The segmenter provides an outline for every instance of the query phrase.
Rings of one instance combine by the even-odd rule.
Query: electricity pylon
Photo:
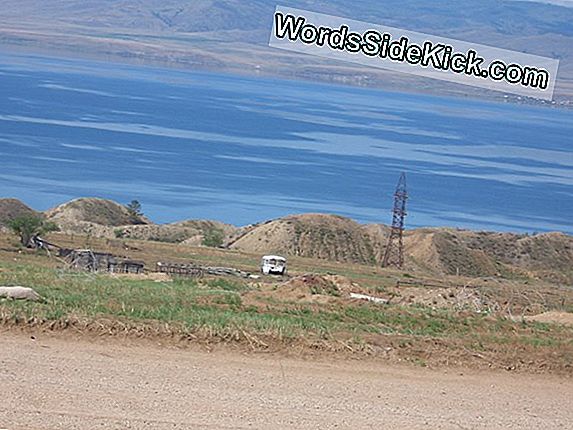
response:
[[[406,184],[406,174],[402,172],[394,194],[394,202],[392,224],[384,255],[382,262],[382,267],[388,267],[393,266],[398,268],[402,268],[404,262],[403,241],[403,235],[405,223],[406,211],[406,202],[408,198]]]

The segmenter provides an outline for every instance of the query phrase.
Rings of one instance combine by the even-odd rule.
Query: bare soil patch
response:
[[[545,323],[553,323],[565,325],[569,326],[573,326],[573,313],[563,312],[551,311],[536,315],[524,317],[528,321],[533,321]]]
[[[389,365],[374,361],[320,360],[303,360],[272,355],[245,355],[227,350],[212,352],[174,348],[152,342],[132,342],[128,340],[65,338],[36,334],[33,338],[28,335],[0,332],[0,373],[4,400],[0,404],[0,426],[16,430],[81,428],[87,430],[106,428],[172,430],[195,428],[216,429],[264,428],[268,429],[345,428],[426,429],[550,429],[567,428],[573,419],[570,403],[573,381],[550,376],[516,375],[494,371],[480,372],[456,369],[445,371]]]

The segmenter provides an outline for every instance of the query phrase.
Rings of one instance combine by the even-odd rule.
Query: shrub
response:
[[[214,228],[205,232],[202,242],[202,246],[213,247],[218,247],[222,246],[224,237],[224,233],[222,230]]]
[[[34,236],[43,234],[54,231],[58,231],[59,229],[55,223],[47,221],[41,217],[32,215],[25,215],[13,219],[7,223],[11,230],[20,237],[20,243],[24,246],[28,247],[31,246],[31,241]]]

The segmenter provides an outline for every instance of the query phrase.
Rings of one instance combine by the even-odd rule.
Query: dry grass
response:
[[[321,289],[304,292],[312,300],[299,300],[297,295],[286,295],[278,284],[267,278],[254,282],[225,278],[204,279],[200,281],[178,279],[171,281],[142,277],[122,277],[73,272],[62,269],[58,260],[26,251],[18,253],[10,236],[0,235],[0,284],[17,284],[33,287],[47,300],[43,303],[5,302],[0,303],[0,317],[4,325],[34,326],[44,329],[65,329],[103,334],[164,337],[170,339],[211,343],[216,342],[235,343],[248,349],[267,350],[327,351],[346,354],[372,355],[398,361],[411,361],[420,365],[466,365],[570,373],[573,360],[573,327],[524,321],[518,316],[538,311],[572,308],[571,292],[540,284],[532,285],[489,280],[471,280],[482,295],[500,305],[493,311],[477,313],[469,309],[434,306],[432,301],[423,303],[396,299],[407,290],[394,288],[397,279],[415,280],[412,275],[365,266],[295,258],[291,259],[291,273],[332,272],[345,275],[367,292],[394,299],[387,307],[350,300],[342,294]],[[152,267],[159,259],[215,265],[225,265],[253,271],[257,270],[258,256],[232,251],[157,243],[72,237],[55,234],[51,239],[66,246],[90,246],[146,261]],[[462,282],[465,278],[423,279],[423,282],[444,283]],[[420,292],[441,290],[418,285],[407,289]],[[517,320],[506,318],[511,313]]]

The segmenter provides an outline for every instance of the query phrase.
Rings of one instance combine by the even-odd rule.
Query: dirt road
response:
[[[394,366],[368,361],[309,361],[222,351],[211,353],[156,346],[148,342],[127,344],[119,340],[102,339],[95,341],[38,336],[34,341],[29,335],[1,332],[0,340],[0,428],[14,429],[235,429],[338,428],[359,429],[374,428],[397,429],[573,429],[573,380],[554,377],[428,369]]]

